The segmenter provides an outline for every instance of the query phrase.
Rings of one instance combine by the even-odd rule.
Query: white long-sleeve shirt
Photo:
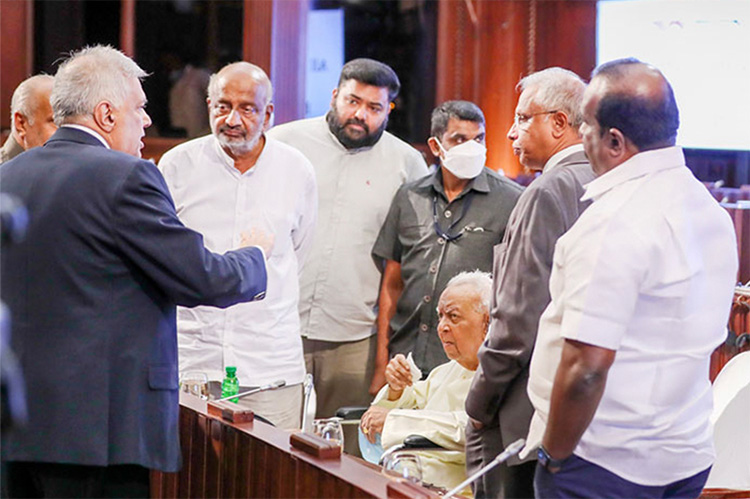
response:
[[[299,151],[268,137],[256,164],[242,175],[235,167],[232,158],[223,151],[215,138],[210,135],[177,146],[164,155],[159,164],[174,199],[178,216],[189,227],[203,234],[206,247],[217,253],[239,247],[242,232],[249,233],[256,228],[273,235],[274,241],[267,261],[268,281],[266,297],[262,301],[239,304],[224,310],[209,307],[177,308],[180,371],[204,371],[211,380],[222,380],[225,366],[236,366],[241,386],[256,386],[283,379],[289,384],[302,383],[305,373],[298,313],[299,290],[298,275],[310,247],[317,214],[317,188],[312,165]]]

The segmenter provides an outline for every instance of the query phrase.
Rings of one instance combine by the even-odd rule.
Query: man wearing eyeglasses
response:
[[[266,253],[269,279],[264,301],[239,304],[224,310],[206,307],[177,308],[180,370],[205,372],[209,378],[209,390],[218,397],[226,366],[236,366],[241,392],[284,379],[285,387],[240,398],[239,402],[283,429],[299,429],[302,404],[302,386],[305,370],[298,312],[299,289],[298,274],[311,245],[317,214],[317,189],[312,165],[298,150],[264,135],[273,111],[271,82],[261,68],[246,62],[236,62],[225,67],[210,78],[207,101],[212,134],[182,144],[165,153],[159,164],[175,202],[178,216],[189,227],[203,234],[207,247],[222,252],[246,238],[262,246]]]
[[[385,383],[384,372],[389,358],[399,353],[411,356],[423,375],[448,360],[436,331],[438,321],[436,308],[438,298],[451,278],[462,271],[482,270],[486,272],[491,269],[494,246],[502,240],[508,218],[522,191],[520,186],[485,167],[486,156],[484,115],[479,107],[469,101],[447,101],[432,112],[431,133],[427,143],[442,165],[435,173],[402,187],[395,195],[390,210],[373,249],[373,257],[383,268],[378,319],[378,348],[375,373],[370,387],[371,393],[376,393]]]
[[[522,78],[517,87],[520,92],[514,122],[508,133],[515,153],[526,168],[542,172],[523,193],[511,216],[504,240],[496,249],[493,270],[494,277],[490,332],[479,352],[480,366],[475,375],[466,405],[470,421],[467,428],[467,464],[470,473],[488,464],[507,445],[526,435],[534,411],[526,393],[529,360],[534,346],[539,319],[550,298],[548,286],[555,242],[575,221],[588,204],[578,201],[583,194],[583,184],[593,180],[594,174],[584,154],[579,129],[582,118],[580,108],[585,85],[576,74],[560,68],[550,68]],[[503,463],[474,483],[475,497],[503,497],[524,498],[533,497],[533,482],[535,463],[530,456],[525,463],[514,457],[507,466]]]

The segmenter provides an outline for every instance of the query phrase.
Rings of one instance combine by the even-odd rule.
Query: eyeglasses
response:
[[[514,124],[516,128],[519,128],[527,125],[534,116],[550,114],[556,113],[560,110],[552,110],[550,111],[545,111],[529,114],[516,113],[514,117]]]

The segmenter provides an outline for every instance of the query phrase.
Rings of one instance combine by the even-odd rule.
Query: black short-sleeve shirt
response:
[[[480,270],[491,272],[494,246],[502,241],[508,218],[522,191],[521,186],[485,167],[450,204],[444,192],[441,170],[401,187],[396,193],[372,251],[376,263],[383,264],[383,260],[393,260],[400,263],[404,289],[397,303],[396,312],[390,324],[392,332],[389,343],[389,354],[413,352],[414,360],[425,375],[433,368],[447,360],[437,333],[437,301],[449,280],[462,271]]]

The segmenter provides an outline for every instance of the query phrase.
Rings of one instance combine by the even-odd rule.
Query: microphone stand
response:
[[[219,402],[226,401],[237,398],[241,398],[250,395],[264,391],[277,389],[286,386],[286,380],[277,380],[275,382],[252,389],[242,393],[225,397],[215,400],[215,402]]]
[[[499,464],[505,461],[519,452],[524,447],[525,441],[524,439],[519,439],[511,444],[490,463],[473,474],[455,488],[447,492],[443,497],[450,497],[458,493],[471,483],[486,473]]]

